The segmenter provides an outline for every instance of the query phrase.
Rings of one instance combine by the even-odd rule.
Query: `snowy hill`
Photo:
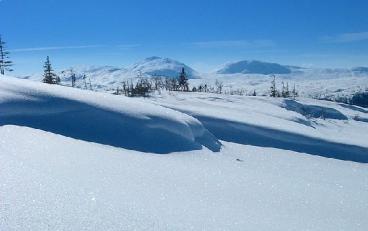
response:
[[[237,74],[241,73],[246,74],[262,74],[266,75],[273,74],[290,74],[293,70],[294,69],[298,69],[300,68],[296,67],[293,68],[289,66],[284,66],[276,63],[272,63],[257,61],[248,61],[244,60],[246,61],[242,61],[225,64],[221,69],[216,72],[216,73],[221,74]]]
[[[0,77],[0,230],[215,230],[350,230],[365,231],[368,226],[368,177],[368,136],[368,111],[363,108],[330,102],[301,98],[296,101],[292,100],[200,93],[163,92],[146,99],[138,99],[39,83],[23,80]]]
[[[358,107],[330,102],[302,98],[297,101],[286,99],[263,97],[223,96],[215,94],[197,93],[184,94],[175,97],[167,96],[159,97],[152,100],[160,105],[184,112],[198,119],[212,133],[220,140],[251,145],[267,147],[275,147],[309,154],[368,163],[368,151],[367,134],[363,134],[368,128],[368,110]]]
[[[42,83],[37,83],[7,78],[4,82],[3,77],[0,81],[0,106],[2,110],[0,116],[0,125],[10,124],[40,129],[81,140],[95,142],[128,149],[158,153],[167,153],[175,151],[184,151],[202,148],[202,144],[215,151],[219,150],[220,144],[197,120],[187,115],[165,108],[148,104],[138,99],[117,98],[112,95],[97,93],[59,86],[48,86]]]
[[[107,66],[90,66],[74,67],[63,70],[56,73],[60,76],[62,85],[71,85],[71,70],[76,74],[77,81],[76,84],[79,88],[90,88],[90,84],[94,90],[101,91],[107,91],[121,87],[121,82],[128,79],[134,79],[140,76],[151,78],[156,76],[174,78],[179,76],[182,68],[184,68],[188,78],[193,79],[199,78],[199,73],[183,63],[169,58],[153,57],[145,59],[125,68],[121,67]],[[23,79],[28,79],[41,82],[42,78],[42,74],[36,74],[31,76],[19,77]],[[86,77],[85,81],[83,78],[84,74]]]
[[[135,64],[129,68],[129,72],[136,74],[141,73],[144,75],[154,76],[177,77],[180,72],[182,68],[184,68],[189,78],[198,78],[199,76],[198,72],[197,72],[188,66],[182,63],[172,59],[168,58],[163,58],[154,56],[145,59]]]

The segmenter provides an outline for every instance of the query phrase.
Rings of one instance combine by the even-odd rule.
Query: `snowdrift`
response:
[[[278,149],[342,160],[363,163],[368,163],[368,146],[367,142],[368,120],[368,112],[362,108],[325,101],[301,98],[297,100],[263,97],[226,96],[215,94],[202,94],[194,93],[184,94],[175,96],[160,97],[155,100],[158,104],[186,113],[197,119],[214,135],[220,140],[245,145]]]
[[[142,99],[134,99],[93,92],[84,91],[60,86],[54,86],[23,80],[4,77],[0,79],[0,125],[14,125],[30,127],[77,139],[133,150],[163,154],[178,151],[184,151],[200,149],[204,146],[213,151],[220,151],[221,144],[210,132],[206,130],[198,120],[188,115],[169,109],[147,103]]]
[[[298,113],[308,118],[317,118],[330,119],[345,120],[349,120],[347,119],[349,118],[339,111],[333,108],[320,106],[318,105],[306,105],[301,103],[294,100],[284,100],[284,108],[290,111],[293,111]]]

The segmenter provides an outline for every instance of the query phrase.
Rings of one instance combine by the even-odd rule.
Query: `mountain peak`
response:
[[[151,61],[164,59],[162,57],[154,56],[150,56],[152,57],[148,57],[143,60],[146,61]]]
[[[243,74],[262,74],[266,75],[271,74],[288,74],[292,72],[292,68],[290,66],[286,66],[275,63],[265,62],[260,61],[256,60],[243,60],[241,61],[228,63],[224,67],[217,71],[218,74],[238,74],[242,73]]]
[[[184,68],[189,78],[198,78],[198,73],[194,70],[185,64],[176,60],[164,57],[152,56],[145,59],[133,65],[129,70],[133,73],[141,73],[145,75],[154,76],[177,77],[179,74],[182,68]]]

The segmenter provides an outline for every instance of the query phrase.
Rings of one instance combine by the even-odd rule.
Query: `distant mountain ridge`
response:
[[[115,88],[120,85],[122,81],[139,77],[148,77],[148,78],[157,76],[164,77],[174,78],[178,77],[183,67],[184,68],[188,78],[191,79],[201,78],[198,72],[189,66],[183,63],[173,59],[154,56],[142,60],[128,67],[104,66],[81,66],[73,67],[57,72],[61,79],[61,83],[70,84],[72,73],[75,73],[78,87],[86,87],[90,82],[93,89],[108,89]],[[38,73],[30,76],[19,76],[19,78],[28,79],[36,81],[41,81],[43,77],[42,73]],[[85,81],[83,78],[84,74],[86,77]]]
[[[368,67],[354,67],[356,68],[352,68],[352,70],[354,73],[363,74],[368,74]]]
[[[325,79],[342,78],[361,77],[368,76],[368,67],[342,68],[309,68],[287,65],[283,65],[276,63],[257,61],[249,61],[245,60],[237,62],[227,63],[220,69],[215,72],[209,73],[200,73],[189,66],[181,62],[173,59],[154,56],[144,59],[131,65],[126,67],[107,66],[82,66],[69,68],[62,71],[57,72],[61,79],[61,83],[65,85],[71,85],[72,70],[76,75],[76,86],[80,88],[89,88],[102,91],[109,91],[121,86],[122,82],[128,80],[140,77],[146,77],[148,78],[157,76],[174,78],[179,76],[181,69],[184,68],[189,79],[197,84],[203,81],[195,79],[202,79],[205,81],[220,78],[227,78],[228,76],[235,75],[239,78],[247,79],[247,76],[256,76],[260,77],[274,74],[281,77],[300,79]],[[43,77],[41,71],[40,73],[28,76],[18,77],[29,79],[36,81],[41,81]],[[85,74],[86,78],[82,79]]]
[[[296,67],[283,65],[276,63],[263,62],[255,60],[247,61],[249,60],[242,60],[244,61],[233,62],[225,64],[222,68],[216,71],[217,74],[241,74],[239,73],[246,74],[262,74],[266,75],[273,74],[288,74],[292,73],[295,69],[300,69],[300,67]]]

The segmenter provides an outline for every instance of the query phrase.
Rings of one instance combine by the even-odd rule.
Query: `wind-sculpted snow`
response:
[[[344,114],[337,110],[333,108],[320,106],[316,105],[311,105],[303,104],[294,100],[284,100],[284,108],[291,111],[294,111],[303,115],[309,118],[314,118],[331,119],[344,120],[348,120],[348,119]]]
[[[368,164],[361,164],[367,162],[368,146],[368,110],[360,107],[302,98],[296,100],[297,106],[334,109],[348,119],[317,118],[303,115],[296,110],[287,110],[283,99],[264,97],[252,97],[204,93],[164,92],[145,99],[136,99],[6,78],[0,77],[0,231],[57,230],[171,230],[180,231],[185,230],[238,231],[249,230],[266,231],[311,230],[315,231],[338,230],[366,231],[368,226]],[[169,155],[157,155],[142,152],[167,153],[175,150],[180,151]],[[221,140],[221,145],[212,134]]]
[[[113,231],[132,230],[174,231],[200,230],[221,231],[225,230],[238,231],[250,230],[267,231],[311,230],[315,231],[338,230],[366,231],[368,224],[368,181],[367,177],[368,165],[300,154],[290,151],[280,149],[259,147],[225,142],[220,154],[215,155],[206,149],[170,155],[153,155],[81,141],[30,128],[14,126],[0,126],[0,231],[75,230],[109,230]]]
[[[225,141],[248,145],[263,147],[270,147],[279,149],[295,151],[295,152],[304,153],[342,160],[352,161],[362,163],[368,163],[368,148],[358,146],[354,145],[350,145],[333,142],[327,140],[310,137],[300,134],[273,129],[252,124],[243,123],[203,116],[198,115],[197,118],[218,138]]]
[[[177,95],[176,98],[162,97],[155,100],[159,104],[187,113],[196,118],[213,134],[220,140],[247,145],[262,147],[275,148],[342,160],[353,161],[363,163],[368,163],[368,145],[367,140],[368,122],[368,112],[362,108],[330,102],[307,99],[288,100],[265,97],[227,96],[205,94],[194,94]],[[180,100],[180,104],[174,103]]]
[[[105,94],[85,91],[63,87],[30,82],[26,80],[17,80],[3,77],[0,81],[0,125],[19,125],[43,130],[77,139],[146,152],[161,153],[168,153],[176,151],[185,151],[199,149],[205,146],[213,151],[219,151],[221,145],[214,136],[205,129],[199,121],[185,114],[158,106],[148,104],[139,99],[133,99]]]

